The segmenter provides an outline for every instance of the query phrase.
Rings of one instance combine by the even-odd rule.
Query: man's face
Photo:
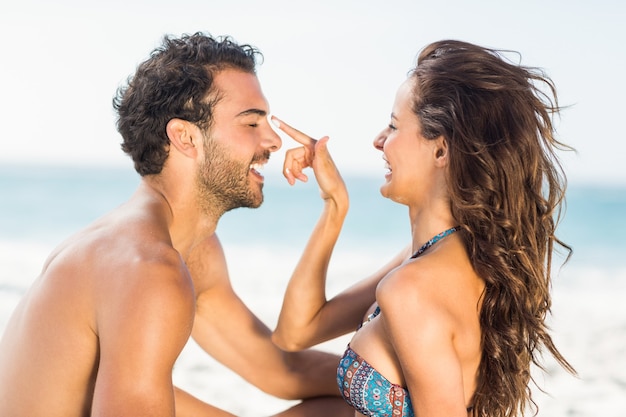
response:
[[[259,207],[263,200],[262,190],[264,178],[259,171],[268,160],[271,152],[277,151],[281,145],[281,141],[268,122],[269,106],[262,92],[256,75],[232,69],[225,69],[215,75],[214,80],[220,99],[214,109],[212,125],[204,135],[203,157],[197,173],[197,181],[200,203],[208,210],[212,212],[216,210],[224,212],[239,207]]]

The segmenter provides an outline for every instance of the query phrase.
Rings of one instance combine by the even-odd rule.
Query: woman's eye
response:
[[[258,123],[252,123],[254,124],[249,124],[250,127],[258,127]]]
[[[392,124],[389,124],[388,126],[390,129],[395,131],[396,130],[398,129]]]

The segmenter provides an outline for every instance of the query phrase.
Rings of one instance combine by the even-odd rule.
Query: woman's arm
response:
[[[291,185],[298,179],[306,182],[307,178],[302,172],[303,168],[312,167],[324,202],[324,208],[301,257],[288,284],[277,326],[273,335],[273,341],[283,349],[292,351],[306,348],[349,332],[355,329],[367,309],[374,301],[375,288],[379,280],[390,270],[401,262],[401,257],[397,257],[371,276],[344,291],[328,302],[325,291],[327,272],[333,249],[338,238],[349,206],[348,194],[343,180],[328,151],[326,137],[317,141],[280,121],[279,126],[284,132],[304,146],[289,150],[285,158],[284,173]]]

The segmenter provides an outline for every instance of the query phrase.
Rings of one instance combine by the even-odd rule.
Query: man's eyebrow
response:
[[[250,109],[243,111],[236,115],[236,117],[240,117],[247,116],[253,114],[259,115],[259,116],[263,117],[267,116],[267,112],[263,110],[259,109],[256,109],[252,108],[254,109]]]

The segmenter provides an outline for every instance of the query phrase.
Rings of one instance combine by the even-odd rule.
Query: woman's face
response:
[[[417,117],[412,110],[412,101],[414,82],[410,77],[398,89],[393,106],[390,124],[374,139],[374,147],[383,152],[382,156],[387,170],[385,174],[385,181],[380,190],[383,196],[399,203],[408,205],[417,204],[425,198],[430,189],[435,172],[434,161],[438,140],[427,140],[421,134],[421,126]]]

